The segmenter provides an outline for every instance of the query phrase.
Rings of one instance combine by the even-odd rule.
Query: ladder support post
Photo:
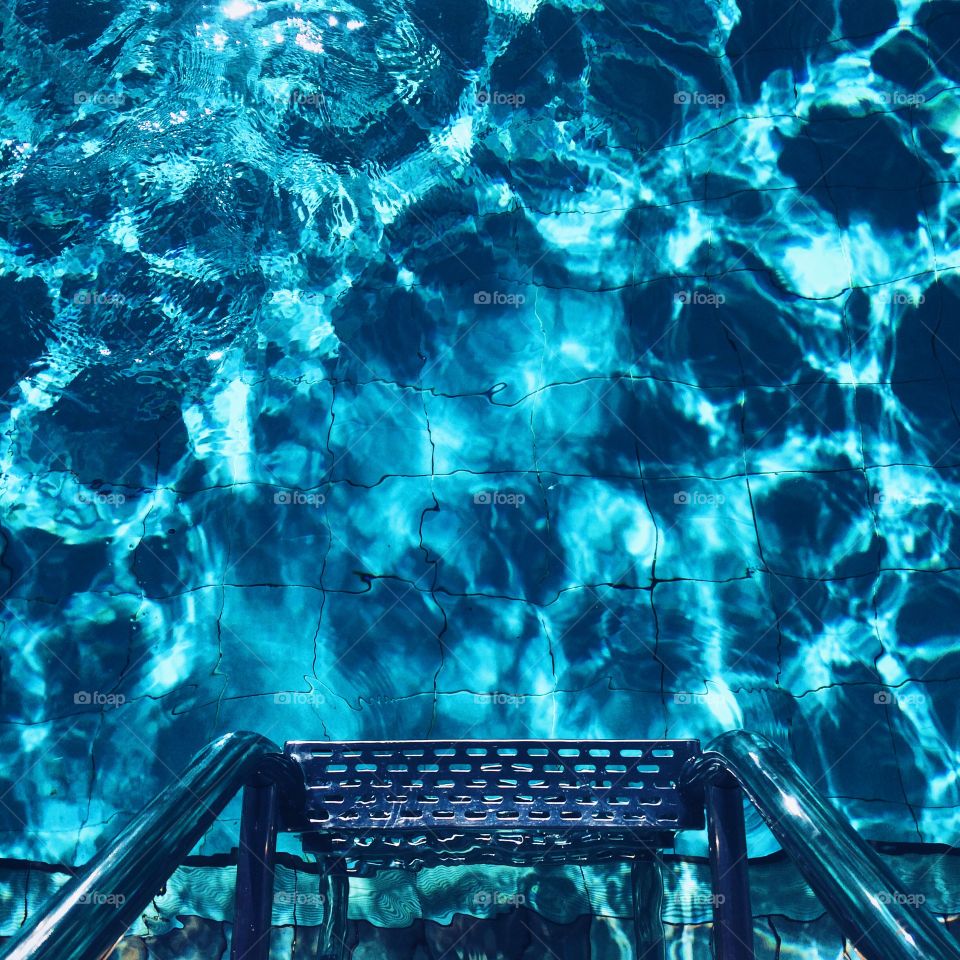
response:
[[[349,893],[349,880],[344,861],[340,859],[331,859],[326,862],[320,879],[324,918],[320,934],[318,949],[318,960],[342,960],[346,952],[347,924]]]
[[[245,786],[243,793],[233,932],[231,948],[231,960],[268,960],[270,953],[270,940],[274,894],[274,865],[278,819],[279,787],[276,781],[262,784],[252,783]]]
[[[663,899],[663,880],[659,862],[652,856],[645,856],[634,859],[631,866],[631,881],[635,936],[635,955],[638,960],[664,960],[665,950],[661,912]]]
[[[706,785],[707,822],[711,873],[715,952],[717,960],[754,960],[754,937],[744,814],[743,792],[732,777]]]

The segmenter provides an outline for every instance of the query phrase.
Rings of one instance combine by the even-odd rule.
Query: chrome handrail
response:
[[[203,748],[170,786],[160,793],[119,835],[92,859],[81,875],[66,883],[34,917],[3,947],[1,960],[97,960],[109,954],[230,800],[252,778],[265,758],[280,748],[259,734],[242,731],[224,735]]]
[[[959,960],[960,948],[943,926],[922,905],[922,898],[903,890],[901,884],[876,853],[836,809],[821,796],[796,765],[770,741],[757,734],[740,730],[721,734],[693,764],[690,782],[720,782],[732,776],[848,939],[869,960]]]

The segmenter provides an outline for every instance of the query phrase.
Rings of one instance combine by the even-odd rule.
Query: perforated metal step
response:
[[[644,842],[645,835],[703,827],[702,797],[682,794],[677,788],[678,775],[688,759],[700,753],[696,740],[662,741],[508,741],[288,742],[285,752],[303,767],[307,789],[304,830],[321,831],[335,847],[346,842],[353,856],[382,851],[385,834],[420,834],[414,843],[424,851],[432,847],[449,850],[471,845],[471,835],[509,835],[519,841],[529,838],[533,845],[580,844],[606,849],[607,843]]]

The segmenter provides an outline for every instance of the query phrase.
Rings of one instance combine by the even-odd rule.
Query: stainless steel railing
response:
[[[7,943],[0,955],[1,960],[98,960],[108,954],[239,789],[249,781],[265,758],[279,749],[272,742],[256,733],[234,732],[217,739],[200,751],[173,784],[160,793],[129,825],[90,862],[83,874],[64,885],[44,908]]]
[[[905,890],[886,865],[837,810],[820,795],[795,764],[765,737],[745,731],[731,731],[716,738],[693,764],[691,780],[713,784],[712,791],[728,789],[723,784],[732,778],[740,787],[848,939],[870,960],[959,960],[960,948],[944,927],[922,905],[922,899]],[[745,955],[739,951],[743,938],[735,931],[720,929],[717,950],[723,960]],[[720,858],[735,865],[737,858],[723,851],[724,839],[720,836]],[[728,917],[731,926],[739,921]]]

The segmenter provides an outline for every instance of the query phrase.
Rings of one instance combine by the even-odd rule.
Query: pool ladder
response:
[[[504,863],[593,862],[618,858],[630,861],[635,910],[635,953],[641,960],[663,960],[664,948],[659,910],[663,890],[655,855],[681,830],[707,827],[713,895],[713,947],[716,960],[754,960],[754,950],[743,798],[751,802],[849,941],[868,960],[960,960],[960,949],[943,925],[905,892],[883,861],[781,750],[760,735],[740,730],[722,734],[702,752],[696,740],[616,741],[291,741],[282,751],[258,733],[232,732],[205,746],[184,771],[4,945],[0,960],[99,960],[108,955],[230,800],[243,788],[231,960],[268,960],[277,831],[302,833],[305,848],[324,864],[318,879],[325,907],[318,954],[325,960],[344,958],[350,872],[362,868],[439,863]]]

